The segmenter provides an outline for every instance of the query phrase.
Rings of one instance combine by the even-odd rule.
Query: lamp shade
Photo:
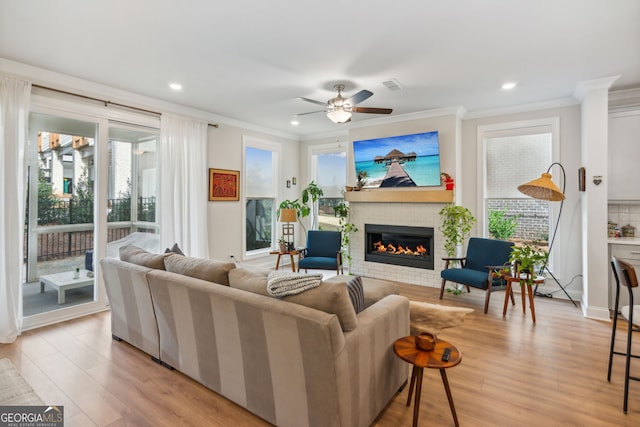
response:
[[[284,222],[289,223],[298,221],[297,220],[297,214],[295,209],[281,209],[280,212],[280,222]]]
[[[346,111],[341,107],[337,107],[337,108],[327,113],[327,117],[335,123],[339,124],[347,122],[351,117],[352,113],[348,111]]]
[[[521,185],[517,187],[520,192],[535,199],[551,201],[561,201],[565,199],[565,196],[561,190],[553,183],[551,173],[543,173],[540,177],[527,183]]]

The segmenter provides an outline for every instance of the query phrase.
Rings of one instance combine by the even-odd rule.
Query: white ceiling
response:
[[[435,109],[463,106],[469,112],[551,101],[571,97],[578,82],[619,75],[612,89],[640,88],[640,0],[383,0],[318,1],[290,0],[246,0],[224,1],[198,0],[117,0],[103,1],[67,0],[1,1],[0,6],[0,57],[274,129],[303,136],[338,130],[341,125],[332,124],[324,114],[301,116],[297,128],[289,124],[295,114],[316,110],[318,106],[295,99],[299,96],[325,101],[335,96],[333,83],[345,83],[347,97],[364,88],[375,94],[359,106],[394,108],[391,117]],[[402,91],[391,91],[381,84],[393,77],[403,84]],[[382,116],[366,114],[354,114],[353,124]],[[181,82],[183,90],[175,93],[168,88],[169,82]],[[519,82],[513,91],[499,89],[507,81]]]

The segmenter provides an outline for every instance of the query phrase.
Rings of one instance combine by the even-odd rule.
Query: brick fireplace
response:
[[[442,234],[438,229],[440,221],[439,211],[449,203],[431,202],[371,202],[350,200],[351,220],[359,230],[351,236],[351,255],[352,259],[351,272],[353,274],[439,288],[440,284],[440,272],[444,266],[442,258],[446,256],[444,251]],[[414,227],[427,227],[433,229],[432,252],[433,266],[429,269],[387,263],[375,262],[365,259],[367,243],[365,228],[366,224],[388,225]]]

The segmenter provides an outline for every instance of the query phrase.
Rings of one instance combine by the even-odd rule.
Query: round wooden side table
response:
[[[512,288],[513,283],[519,283],[521,287],[522,310],[524,314],[526,311],[525,295],[528,294],[532,320],[534,324],[536,321],[534,299],[535,293],[532,288],[533,285],[543,284],[545,281],[545,276],[536,276],[532,278],[526,274],[521,274],[513,277],[510,273],[502,277],[507,282],[505,298],[503,309],[503,317],[506,315],[509,296],[513,297]]]
[[[413,427],[417,426],[424,368],[439,369],[447,396],[456,427],[459,425],[452,396],[447,378],[445,369],[458,365],[462,359],[462,355],[455,345],[440,339],[437,340],[434,350],[430,351],[423,351],[417,348],[415,344],[415,336],[407,336],[394,341],[394,353],[403,360],[413,365],[411,380],[407,402],[409,407],[415,386],[416,395],[415,393],[413,420]],[[451,348],[450,356],[448,361],[441,361],[445,348]]]
[[[277,271],[279,268],[281,257],[284,255],[289,255],[290,257],[292,273],[296,271],[296,264],[294,258],[295,255],[299,256],[298,257],[298,261],[299,263],[301,253],[302,252],[298,250],[294,250],[286,251],[282,252],[278,250],[273,250],[275,251],[270,251],[269,254],[276,255],[277,255],[277,257],[275,269]]]

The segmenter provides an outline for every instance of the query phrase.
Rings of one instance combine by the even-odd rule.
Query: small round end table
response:
[[[417,348],[415,344],[415,336],[407,336],[394,341],[394,351],[397,356],[406,362],[413,365],[409,392],[406,406],[410,406],[412,396],[415,387],[416,393],[414,403],[413,426],[417,426],[421,393],[423,373],[423,368],[439,369],[447,396],[456,427],[459,425],[445,369],[458,365],[462,359],[462,355],[456,346],[446,341],[438,339],[433,351],[424,351]],[[450,357],[448,361],[442,361],[442,356],[446,347],[451,349]]]

